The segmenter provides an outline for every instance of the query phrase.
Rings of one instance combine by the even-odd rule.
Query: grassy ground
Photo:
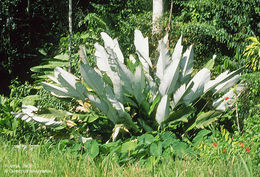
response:
[[[81,177],[86,176],[116,176],[114,177],[123,176],[185,176],[189,177],[192,176],[196,177],[205,176],[218,176],[222,177],[229,176],[237,176],[241,177],[256,176],[260,174],[260,171],[250,158],[250,156],[234,156],[226,158],[221,157],[212,159],[209,157],[205,159],[204,158],[196,159],[186,158],[174,160],[170,157],[161,160],[157,163],[152,160],[140,161],[130,164],[119,165],[118,163],[113,160],[113,157],[105,157],[93,160],[87,157],[86,154],[81,155],[66,151],[64,152],[56,150],[49,150],[43,147],[40,147],[33,150],[27,150],[17,149],[10,146],[2,144],[0,147],[0,176],[2,177],[11,176],[9,177],[16,176],[32,177],[39,176],[68,176],[70,177],[77,176]]]

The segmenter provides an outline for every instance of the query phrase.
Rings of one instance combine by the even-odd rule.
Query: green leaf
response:
[[[22,100],[22,105],[35,105],[38,100],[40,100],[40,96],[38,95],[31,95],[24,97]]]
[[[45,56],[47,55],[46,51],[43,49],[39,49],[38,52]]]
[[[215,61],[216,55],[214,55],[213,58],[208,61],[203,67],[204,68],[206,68],[210,70],[213,69]]]
[[[168,119],[165,123],[171,124],[171,125],[176,123],[180,121],[184,122],[188,122],[188,117],[193,113],[196,111],[193,107],[189,106],[190,107],[184,107],[178,110],[174,111],[170,114]]]
[[[59,67],[63,67],[68,66],[69,60],[68,62],[68,58],[69,58],[67,54],[62,54],[58,55],[53,58],[49,58],[45,55],[47,55],[45,51],[41,50],[42,51],[38,51],[46,57],[47,58],[40,59],[43,61],[40,65],[32,67],[29,69],[33,72],[36,72],[33,75],[34,78],[39,79],[43,78],[46,79],[48,75],[53,74],[53,72],[54,68]]]
[[[54,59],[63,60],[64,61],[68,61],[69,59],[69,58],[68,54],[60,54],[56,56],[55,55]]]
[[[134,142],[128,141],[130,142],[126,142],[122,144],[121,149],[121,153],[128,153],[128,152],[133,150],[137,147],[137,143],[135,142]]]
[[[170,145],[175,143],[179,141],[178,140],[176,136],[176,135],[169,131],[167,131],[162,133],[161,132],[160,136],[163,141],[162,144],[163,148],[166,148],[170,146]]]
[[[72,114],[67,112],[67,111],[62,110],[58,110],[54,108],[44,108],[46,109],[41,109],[41,111],[39,111],[37,115],[41,117],[48,118],[50,119],[51,118],[65,119],[67,117],[72,115]]]
[[[151,132],[154,130],[141,118],[136,119],[138,120],[138,121],[144,129],[146,132]]]
[[[222,112],[216,111],[209,111],[207,112],[201,112],[197,118],[195,124],[197,128],[204,128],[209,125],[213,122],[215,121],[220,117],[221,113]]]
[[[181,157],[185,154],[188,153],[189,149],[187,144],[183,142],[177,142],[171,145],[174,150],[175,151],[177,156]]]
[[[150,144],[154,142],[155,140],[154,136],[153,136],[150,134],[144,134],[138,137],[137,138],[140,143],[149,145]]]
[[[202,129],[204,130],[199,131],[199,133],[194,137],[192,141],[194,144],[195,145],[199,144],[203,139],[204,137],[211,133],[211,131],[206,129]]]
[[[157,107],[157,106],[159,103],[161,99],[161,95],[160,97],[159,93],[153,101],[151,106],[150,107],[148,114],[150,116]]]
[[[134,72],[136,69],[136,68],[139,64],[139,63],[135,61],[135,59],[133,55],[130,55],[129,58],[126,59],[126,64],[129,69],[133,74]]]
[[[158,143],[155,142],[151,144],[150,149],[151,156],[152,155],[156,157],[159,157],[162,153],[162,142],[159,141]]]
[[[83,120],[89,123],[91,123],[95,121],[100,117],[96,115],[92,115],[80,114],[73,114],[71,119],[74,120],[75,119],[79,120]]]
[[[211,123],[215,121],[221,116],[221,112],[217,111],[213,111],[210,113],[208,113],[208,115],[201,116],[197,118],[196,123],[196,127],[199,128],[204,128],[211,124]]]
[[[67,127],[65,125],[61,125],[53,128],[55,129],[53,130],[59,131]]]
[[[87,150],[87,152],[90,158],[91,157],[93,159],[98,156],[99,152],[99,145],[96,140],[90,140],[85,143],[84,144]]]
[[[148,115],[147,114],[150,108],[150,104],[145,100],[141,103],[141,110],[145,111],[144,112],[143,111],[144,115]]]

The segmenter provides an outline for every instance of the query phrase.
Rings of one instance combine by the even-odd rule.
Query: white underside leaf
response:
[[[172,58],[171,62],[165,71],[159,87],[160,94],[163,96],[163,95],[168,94],[172,94],[177,88],[177,83],[179,75],[180,62],[182,51],[183,46],[181,44],[182,37],[179,39],[174,50],[174,53],[172,54]]]
[[[95,52],[96,61],[97,67],[98,67],[100,71],[107,72],[111,70],[109,64],[108,59],[109,57],[104,47],[97,43],[96,42],[94,46],[96,51]]]
[[[143,72],[141,66],[138,66],[136,69],[134,76],[133,89],[133,91],[135,98],[140,106],[141,102],[142,103],[145,98],[144,99],[143,91],[145,87],[145,77]]]
[[[83,64],[81,65],[80,66],[80,72],[84,80],[91,89],[95,90],[96,93],[101,96],[103,95],[103,91],[105,86],[105,84],[101,76],[91,67],[87,64]]]
[[[135,34],[134,43],[136,50],[137,53],[139,57],[139,59],[142,65],[145,72],[148,73],[149,73],[149,67],[152,67],[152,65],[151,61],[149,57],[149,50],[148,37],[144,38],[140,30],[135,30]]]
[[[163,40],[159,41],[159,48],[158,46],[160,54],[156,67],[156,75],[161,81],[163,78],[163,76],[166,68],[170,63],[170,55],[166,45],[167,44],[163,42]]]
[[[169,117],[169,102],[168,95],[164,95],[161,100],[158,106],[156,113],[156,117],[155,117],[158,124],[160,124],[164,121]]]
[[[103,32],[101,34],[102,39],[104,40],[105,48],[109,49],[107,48],[109,48],[114,51],[117,57],[120,62],[124,63],[124,58],[119,46],[117,39],[115,39],[113,40],[107,33]]]
[[[204,89],[205,85],[210,79],[210,70],[204,68],[198,72],[189,83],[188,86],[193,83],[194,84],[193,86],[188,94],[184,96],[183,100],[186,105],[190,104],[193,101],[199,97],[204,93]]]
[[[183,83],[187,83],[189,80],[190,79],[193,68],[194,49],[193,46],[190,46],[183,55],[183,56],[181,60],[180,69],[181,69],[180,82]]]

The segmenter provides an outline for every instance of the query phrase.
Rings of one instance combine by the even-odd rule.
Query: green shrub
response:
[[[246,48],[244,52],[244,56],[246,57],[247,64],[246,66],[251,69],[255,71],[259,71],[260,69],[260,43],[258,39],[256,38],[258,37],[250,37],[247,39],[250,39],[252,43],[250,45],[246,46]]]
[[[241,121],[242,127],[243,125],[241,133],[242,134],[241,138],[246,140],[249,141],[256,142],[260,143],[260,134],[259,136],[260,129],[260,104],[259,100],[260,92],[259,93],[260,82],[259,77],[260,79],[260,74],[259,72],[255,72],[253,73],[247,74],[242,77],[242,81],[243,80],[247,83],[245,92],[243,94],[239,100],[239,117]]]

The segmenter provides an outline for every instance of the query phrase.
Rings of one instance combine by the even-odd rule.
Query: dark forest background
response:
[[[33,81],[30,68],[41,64],[44,57],[39,51],[43,49],[50,58],[61,52],[66,52],[66,41],[68,37],[68,1],[38,0],[33,1],[29,0],[15,0],[9,1],[5,0],[0,2],[0,27],[1,31],[0,44],[0,82],[1,80],[0,94],[8,95],[10,91],[8,87],[15,78],[18,82]],[[214,54],[217,54],[217,70],[237,68],[244,65],[245,61],[241,57],[242,54],[249,42],[247,38],[251,36],[259,37],[260,31],[260,19],[259,0],[251,0],[253,1],[241,0],[236,1],[228,0],[224,0],[212,1],[208,0],[200,1],[193,0],[187,1],[177,1],[173,0],[173,14],[171,22],[170,40],[176,41],[181,32],[189,43],[196,45],[196,55],[202,63]],[[84,35],[88,37],[92,40],[98,40],[100,31],[105,31],[114,37],[117,36],[125,54],[131,53],[133,47],[130,39],[133,39],[133,32],[135,28],[141,29],[148,37],[151,36],[152,1],[141,0],[73,0],[73,18],[74,50],[76,51],[79,44],[87,41],[85,40],[76,40],[76,37]],[[163,28],[166,29],[169,15],[171,1],[165,1],[165,14],[162,23]]]

